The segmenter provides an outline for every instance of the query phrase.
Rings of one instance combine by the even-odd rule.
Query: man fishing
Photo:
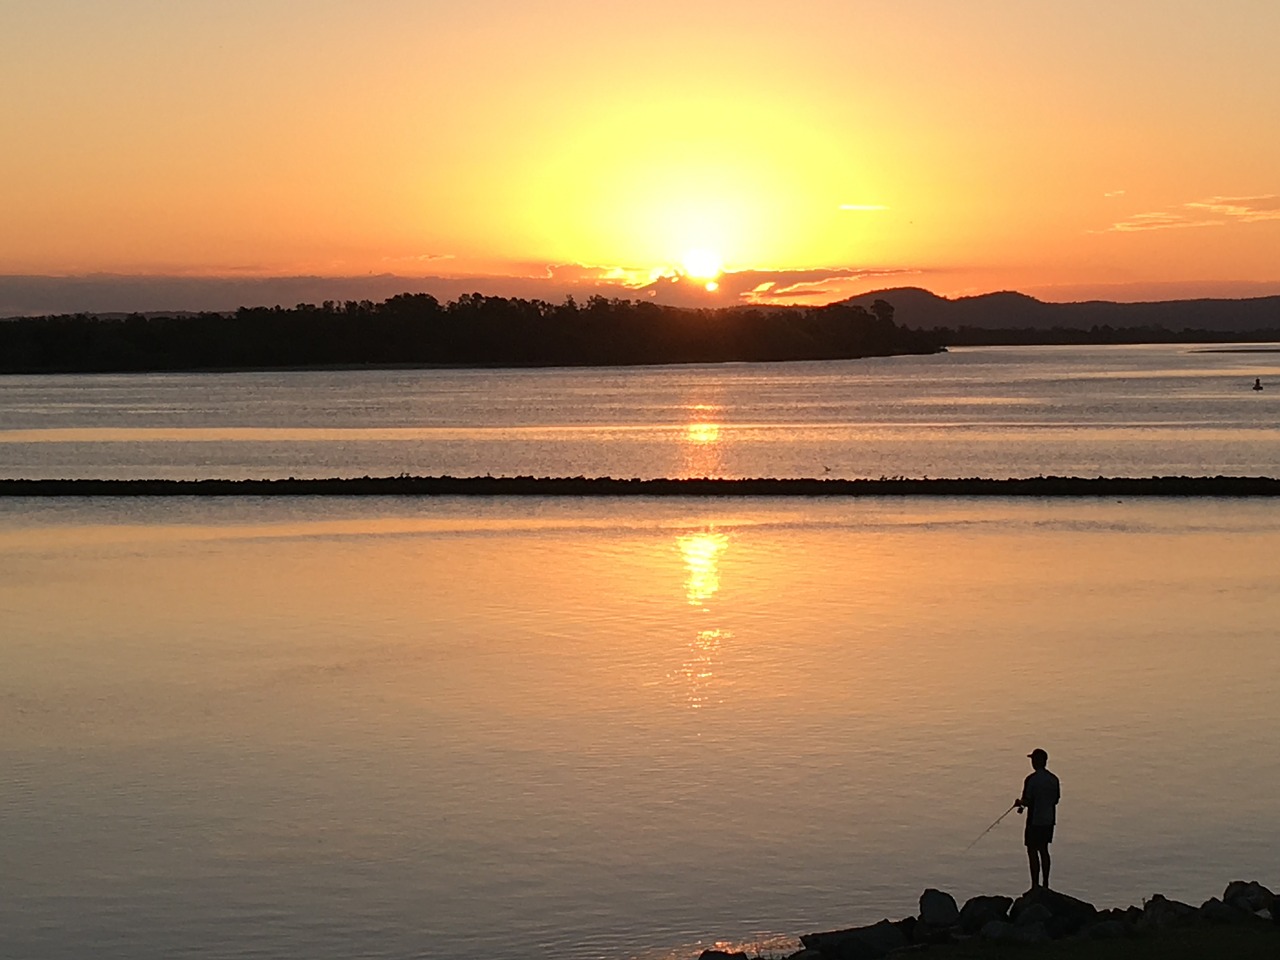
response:
[[[1026,809],[1027,813],[1024,832],[1024,840],[1028,855],[1032,889],[1042,886],[1048,889],[1051,860],[1048,846],[1052,842],[1056,817],[1056,806],[1060,798],[1059,778],[1047,769],[1047,751],[1036,747],[1028,756],[1034,771],[1025,778],[1022,792],[1014,805],[1020,814]]]

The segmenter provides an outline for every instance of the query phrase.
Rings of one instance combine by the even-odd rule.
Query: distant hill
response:
[[[1206,299],[1129,303],[1094,301],[1071,303],[1048,303],[1018,292],[1000,292],[952,299],[941,297],[921,288],[907,287],[875,291],[848,299],[847,303],[868,308],[877,300],[884,300],[894,307],[893,321],[911,328],[927,330],[972,328],[991,331],[1015,330],[1047,332],[1056,329],[1089,331],[1096,327],[1115,330],[1162,329],[1172,332],[1201,331],[1222,335],[1272,333],[1280,336],[1280,296],[1240,299]]]

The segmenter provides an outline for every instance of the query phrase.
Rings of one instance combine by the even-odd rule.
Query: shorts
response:
[[[1029,822],[1024,827],[1024,844],[1030,849],[1037,849],[1046,847],[1053,840],[1054,824],[1042,825],[1036,825]]]

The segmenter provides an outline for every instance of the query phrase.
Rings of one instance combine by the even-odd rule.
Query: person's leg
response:
[[[1039,867],[1038,850],[1028,845],[1027,849],[1031,884],[1033,890],[1039,886]]]
[[[1049,877],[1050,873],[1051,859],[1048,845],[1046,844],[1040,849],[1040,857],[1043,879],[1043,886],[1047,889],[1049,886]]]

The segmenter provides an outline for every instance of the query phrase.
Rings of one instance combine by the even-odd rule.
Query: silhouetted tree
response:
[[[939,337],[895,327],[889,304],[869,311],[848,302],[821,307],[681,308],[596,295],[580,306],[571,296],[560,303],[468,293],[445,305],[426,293],[405,293],[376,304],[370,300],[240,308],[232,315],[94,317],[86,314],[0,321],[0,372],[154,370],[371,364],[535,365],[634,364],[744,360],[831,359],[939,350]]]

